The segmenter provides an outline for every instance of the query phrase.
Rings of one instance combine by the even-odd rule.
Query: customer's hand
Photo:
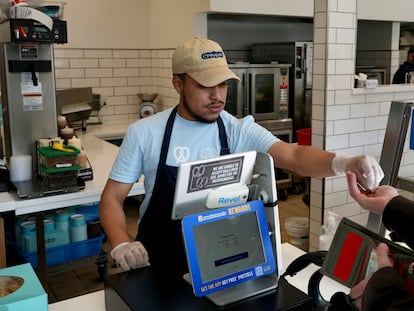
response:
[[[384,176],[383,170],[382,169],[376,160],[376,159],[368,155],[364,155],[352,157],[348,155],[337,153],[332,162],[332,167],[333,171],[337,174],[341,173],[345,173],[351,171],[355,173],[359,182],[361,182],[364,187],[372,191],[376,190]]]
[[[384,243],[380,243],[376,248],[376,250],[378,270],[385,267],[392,267],[393,263],[389,256],[389,250],[388,246]],[[353,300],[353,303],[359,308],[357,309],[361,309],[362,299],[364,292],[364,291],[369,280],[369,277],[368,277],[353,287],[350,291],[350,296]]]
[[[129,270],[134,269],[141,267],[148,266],[149,264],[148,256],[147,252],[142,243],[138,241],[132,242],[124,242],[118,245],[111,251],[111,255],[114,260],[125,270]]]
[[[368,192],[362,192],[359,188],[357,184],[357,179],[355,173],[351,172],[347,172],[347,180],[350,194],[353,199],[358,202],[360,206],[369,211],[373,212],[377,214],[382,214],[386,206],[391,199],[399,195],[398,191],[394,187],[386,185],[381,186],[377,188],[375,192],[370,193]]]

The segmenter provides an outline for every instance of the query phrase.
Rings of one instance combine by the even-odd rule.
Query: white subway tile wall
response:
[[[325,63],[326,68],[315,70],[313,81],[320,81],[314,84],[313,97],[312,144],[327,150],[345,152],[352,155],[364,153],[380,158],[387,119],[391,100],[412,100],[414,96],[413,92],[406,91],[402,92],[386,91],[380,93],[356,92],[352,89],[353,79],[352,71],[355,63],[356,29],[356,0],[341,0],[335,1],[315,0],[314,39],[314,68],[319,64]],[[366,224],[368,213],[361,209],[349,195],[344,176],[328,178],[324,180],[312,178],[311,190],[310,225],[310,249],[317,249],[321,222],[328,210],[332,210],[342,217],[348,217],[362,224]],[[400,168],[400,176],[410,177],[414,176],[414,154],[408,151],[407,142],[405,148]],[[395,51],[387,52],[367,53],[358,57],[386,59],[391,56],[393,60],[390,72],[394,72],[400,62],[400,56],[396,45]],[[327,35],[324,35],[324,28],[327,24]]]
[[[171,83],[171,60],[172,50],[135,50],[95,49],[66,49],[62,47],[55,47],[55,66],[56,88],[61,89],[81,87],[92,87],[94,93],[100,94],[106,104],[101,110],[100,114],[103,121],[128,118],[135,119],[139,117],[140,100],[136,97],[138,93],[155,93],[160,94],[154,103],[159,111],[176,104],[178,96]]]

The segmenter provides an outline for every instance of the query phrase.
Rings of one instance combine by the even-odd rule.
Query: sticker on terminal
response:
[[[236,186],[232,185],[230,186],[223,186],[216,189],[211,192],[207,195],[206,203],[206,207],[210,209],[220,208],[243,203],[247,202],[248,197],[249,193],[248,185],[238,185]]]

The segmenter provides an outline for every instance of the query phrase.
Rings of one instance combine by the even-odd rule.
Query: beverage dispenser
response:
[[[32,155],[32,175],[36,170],[36,140],[42,138],[52,138],[57,136],[56,90],[55,84],[53,43],[67,43],[66,32],[66,22],[61,20],[53,20],[53,26],[51,30],[47,27],[33,20],[25,19],[10,19],[0,24],[0,42],[1,94],[4,122],[4,139],[3,144],[6,161],[9,161],[11,156],[24,155]]]

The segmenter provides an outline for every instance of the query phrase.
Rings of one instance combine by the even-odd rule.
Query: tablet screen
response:
[[[194,292],[198,296],[203,296],[227,287],[275,272],[276,265],[271,244],[264,208],[262,201],[252,201],[243,204],[187,216],[182,220],[184,237],[188,261]]]
[[[256,213],[252,212],[217,221],[213,225],[209,223],[194,227],[194,232],[197,254],[200,266],[202,266],[201,275],[202,281],[205,282],[258,265],[263,264],[265,259]]]

